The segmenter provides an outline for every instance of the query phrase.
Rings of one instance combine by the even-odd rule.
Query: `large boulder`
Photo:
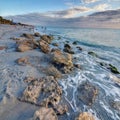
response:
[[[35,112],[33,120],[58,120],[57,116],[53,109],[51,108],[47,108],[43,107],[41,108]]]
[[[60,50],[56,49],[54,51],[53,49],[51,56],[52,56],[51,59],[52,57],[52,62],[56,64],[58,67],[62,67],[69,70],[73,68],[72,55],[68,53],[62,52]]]
[[[42,40],[39,41],[39,46],[42,52],[47,53],[51,52],[50,51],[50,48],[48,43],[46,41]]]
[[[95,120],[94,116],[91,114],[87,112],[84,112],[80,114],[78,118],[75,119],[77,120]]]
[[[98,93],[98,89],[90,83],[88,82],[84,82],[86,83],[82,83],[78,88],[78,94],[77,95],[80,100],[87,105],[92,105],[95,100]]]

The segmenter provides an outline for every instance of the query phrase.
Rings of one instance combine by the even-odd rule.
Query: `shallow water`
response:
[[[67,41],[72,46],[74,51],[77,53],[73,55],[73,56],[77,58],[75,62],[80,64],[82,68],[82,70],[78,70],[74,73],[70,75],[68,75],[66,79],[63,79],[60,83],[63,88],[64,92],[64,96],[68,102],[71,106],[72,111],[71,113],[70,111],[69,115],[67,119],[73,120],[72,119],[71,115],[73,111],[75,113],[82,111],[87,111],[93,113],[96,117],[96,119],[101,120],[120,120],[120,113],[111,107],[110,102],[111,101],[115,100],[116,101],[120,101],[120,85],[114,82],[113,78],[115,77],[120,78],[120,75],[115,75],[105,68],[100,66],[98,62],[103,62],[111,64],[117,67],[120,72],[120,30],[106,29],[83,29],[55,28],[47,28],[47,30],[42,32],[45,32],[54,35],[56,38],[56,42],[60,42],[61,46],[58,47],[62,49],[63,49],[63,45],[61,45]],[[77,87],[84,81],[88,81],[97,87],[99,91],[99,94],[94,104],[90,107],[89,107],[82,103],[79,103],[76,97]],[[93,51],[100,57],[94,57],[90,55],[88,55],[88,51]],[[76,50],[76,46],[81,46],[83,49],[83,51],[80,51]],[[77,45],[72,45],[73,41],[77,41]],[[62,39],[58,40],[57,40],[58,35]],[[41,31],[40,27],[36,28]]]

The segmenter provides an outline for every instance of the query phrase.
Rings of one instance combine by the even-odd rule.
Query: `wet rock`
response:
[[[77,120],[95,120],[94,116],[91,114],[87,112],[84,112],[80,114],[78,118],[75,119]]]
[[[41,108],[35,112],[34,117],[34,119],[32,120],[58,120],[57,116],[53,109],[51,108],[47,108],[43,107]]]
[[[54,107],[56,114],[60,115],[64,114],[68,112],[68,106],[66,105],[58,105],[54,106]]]
[[[116,83],[120,85],[120,78],[117,77],[111,74],[110,73],[110,78]]]
[[[35,79],[37,80],[33,80],[27,87],[24,91],[22,96],[23,97],[19,99],[22,101],[32,103],[37,104],[37,101],[41,91],[43,83],[44,83],[42,79]]]
[[[53,36],[47,35],[42,35],[41,38],[43,40],[49,44],[52,42],[53,38]]]
[[[52,43],[53,46],[60,46],[56,43]]]
[[[30,64],[28,60],[28,57],[23,57],[16,60],[16,62],[20,65],[26,65]]]
[[[72,50],[71,46],[69,44],[65,44],[64,46],[64,50],[63,51],[71,54],[75,54],[74,53]]]
[[[3,50],[7,48],[6,46],[0,46],[0,50]]]
[[[33,77],[26,77],[24,80],[24,82],[29,83],[35,80],[35,78]]]
[[[98,55],[94,52],[90,51],[89,53],[88,51],[88,54],[94,57],[98,57]]]
[[[90,83],[88,82],[84,82],[86,83],[82,83],[78,88],[78,94],[77,94],[79,99],[84,103],[87,105],[92,105],[95,100],[98,93],[98,89]]]
[[[27,33],[23,33],[21,36],[21,37],[25,37],[29,39],[34,39],[34,36],[31,34]]]
[[[63,52],[60,52],[62,51],[55,49],[57,50],[52,51],[52,62],[59,65],[64,67],[64,66],[68,68],[66,69],[71,69],[73,66],[72,58],[71,54]]]
[[[45,73],[49,76],[54,76],[56,78],[61,78],[62,76],[61,72],[56,68],[52,65],[50,67],[49,65],[45,71]]]
[[[100,65],[108,69],[113,73],[116,74],[120,74],[120,73],[116,67],[111,64],[103,63],[101,61]]]
[[[42,52],[47,53],[51,52],[50,51],[50,48],[48,43],[46,41],[42,40],[40,40],[39,43],[40,48]]]
[[[22,44],[18,46],[17,49],[18,52],[23,52],[28,51],[33,49],[29,46]]]
[[[79,64],[74,64],[75,67],[81,69],[81,65]]]
[[[82,51],[82,48],[79,46],[76,47],[76,48],[81,51]]]
[[[111,102],[111,105],[112,107],[120,112],[120,101],[115,101]]]
[[[37,33],[34,33],[35,38],[36,37],[40,37],[41,36],[40,33],[36,32]]]
[[[73,44],[76,45],[77,45],[77,42],[79,41],[74,41]]]

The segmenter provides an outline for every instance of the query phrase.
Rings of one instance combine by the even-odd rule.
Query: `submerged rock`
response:
[[[42,52],[47,53],[51,52],[50,51],[50,48],[48,43],[46,41],[42,40],[40,40],[39,43],[40,48]]]
[[[23,57],[16,60],[16,62],[20,65],[25,65],[30,64],[28,60],[28,57]]]
[[[34,113],[34,115],[33,120],[58,120],[58,119],[56,114],[52,108],[47,108],[43,107],[41,108]]]
[[[76,47],[76,48],[81,51],[82,51],[82,48],[79,46]]]
[[[89,52],[88,53],[88,54],[93,56],[94,57],[98,57],[98,56],[95,52],[91,51]]]
[[[87,112],[84,112],[80,114],[78,118],[74,119],[77,120],[95,120],[94,116],[91,114]]]
[[[34,37],[34,35],[28,33],[24,33],[20,36],[23,37],[25,37],[29,39],[33,39]]]
[[[86,83],[82,83],[78,88],[78,94],[77,94],[79,99],[84,103],[87,105],[92,105],[95,100],[98,93],[98,89],[90,83],[88,82],[84,82]]]
[[[116,67],[111,64],[109,64],[101,62],[100,65],[108,69],[113,73],[116,74],[120,74],[120,73]]]
[[[76,45],[77,45],[78,41],[74,41],[73,44]]]
[[[59,46],[58,43],[52,43],[53,46]]]
[[[40,33],[36,32],[34,34],[35,37],[40,37],[41,36]]]

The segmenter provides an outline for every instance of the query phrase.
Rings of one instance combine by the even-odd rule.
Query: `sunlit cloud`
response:
[[[100,0],[82,0],[83,2],[88,4],[89,3],[93,3],[98,1]]]

